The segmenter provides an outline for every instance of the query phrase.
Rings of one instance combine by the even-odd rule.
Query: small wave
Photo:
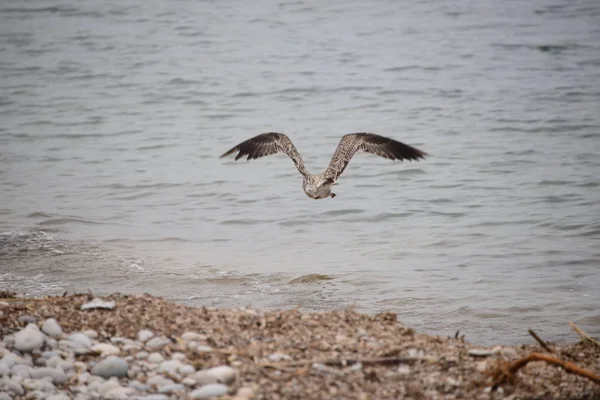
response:
[[[245,219],[239,219],[225,220],[220,222],[221,224],[226,225],[254,225],[267,223],[276,222],[275,220],[269,220],[263,219],[263,220],[247,218]]]
[[[164,148],[176,147],[175,145],[171,144],[156,144],[158,145],[141,146],[137,148],[138,151],[151,150],[163,149]]]
[[[398,89],[394,90],[382,90],[378,92],[377,93],[378,96],[399,95],[405,96],[416,95],[422,95],[424,91],[416,90],[407,90]]]
[[[173,78],[167,82],[167,84],[176,85],[197,85],[203,83],[199,81],[198,81],[181,78]]]
[[[363,211],[365,210],[358,209],[344,209],[340,210],[336,210],[328,211],[320,215],[327,216],[332,216],[353,215],[365,212]]]
[[[50,218],[53,216],[49,214],[44,212],[34,212],[27,215],[27,218]]]
[[[591,180],[589,181],[587,181],[579,183],[574,184],[573,186],[578,187],[595,187],[600,186],[600,182]]]
[[[467,214],[460,212],[450,212],[434,211],[430,211],[429,214],[436,215],[444,216],[448,217],[457,218],[465,216]]]
[[[165,242],[181,243],[185,243],[189,242],[189,240],[177,237],[160,237],[162,238],[150,239],[142,239],[138,241],[144,243]]]
[[[126,190],[147,189],[157,189],[177,187],[185,186],[185,183],[160,183],[148,184],[128,185],[117,183],[113,183],[111,184],[95,186],[91,186],[91,188],[104,189],[113,189]]]
[[[399,72],[408,70],[412,70],[435,71],[440,71],[447,68],[445,66],[444,68],[437,66],[424,66],[413,64],[414,65],[398,66],[383,69],[384,72]]]
[[[152,196],[156,194],[157,193],[149,192],[143,192],[145,193],[140,193],[127,196],[116,196],[112,197],[113,199],[118,200],[135,200]]]
[[[282,94],[312,94],[321,92],[323,89],[322,87],[318,87],[314,86],[316,87],[309,87],[291,88],[270,92],[269,94],[277,95]]]
[[[222,114],[214,114],[206,115],[205,118],[212,120],[222,120],[227,119],[234,118],[238,115],[235,114],[226,113]]]
[[[574,182],[570,181],[560,180],[544,180],[539,182],[539,185],[546,186],[559,186],[568,185]]]
[[[51,7],[41,7],[37,8],[33,7],[29,8],[6,8],[0,9],[0,12],[7,13],[48,13],[71,12],[76,12],[77,10],[76,8],[63,6],[53,6]]]
[[[405,218],[412,215],[412,212],[404,212],[402,213],[381,213],[373,216],[365,217],[354,218],[353,221],[358,222],[379,222],[391,220],[396,219]]]
[[[104,224],[103,222],[93,221],[85,219],[70,217],[62,217],[58,218],[54,218],[39,222],[37,225],[42,226],[50,226],[63,225],[72,223],[87,224]]]
[[[435,204],[446,204],[453,203],[454,201],[453,199],[447,198],[439,198],[437,199],[430,199],[429,202]]]

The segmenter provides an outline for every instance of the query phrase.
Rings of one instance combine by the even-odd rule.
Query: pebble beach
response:
[[[225,309],[188,307],[145,294],[130,296],[117,294],[101,297],[85,294],[38,298],[27,298],[4,294],[0,299],[0,400],[17,399],[77,400],[114,399],[164,400],[173,399],[395,399],[399,398],[438,399],[600,399],[600,384],[542,362],[530,362],[510,379],[498,384],[498,373],[508,364],[533,352],[543,352],[539,344],[483,347],[468,343],[457,333],[456,338],[420,334],[402,324],[394,313],[364,315],[350,309],[308,314],[297,309],[264,311],[248,308]],[[591,371],[600,371],[600,349],[593,343],[577,342],[569,345],[547,345],[552,355]]]

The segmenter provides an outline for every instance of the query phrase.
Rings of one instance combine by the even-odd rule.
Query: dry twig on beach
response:
[[[532,353],[525,357],[520,359],[508,365],[496,372],[496,383],[492,386],[495,388],[508,381],[512,382],[516,373],[524,366],[533,361],[543,361],[551,365],[562,367],[567,372],[584,377],[600,385],[600,377],[593,372],[582,368],[570,362],[559,359],[555,357],[539,353]]]
[[[583,343],[588,344],[590,344],[599,348],[600,348],[600,342],[596,340],[590,336],[584,331],[575,324],[573,322],[569,322],[569,324],[574,331],[579,335]]]
[[[553,351],[544,340],[543,340],[531,329],[529,329],[528,332],[540,345],[543,349],[551,353],[553,353]]]

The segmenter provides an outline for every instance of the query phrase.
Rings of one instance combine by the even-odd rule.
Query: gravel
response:
[[[233,400],[266,399],[382,399],[403,398],[468,399],[600,398],[600,388],[590,381],[541,362],[530,363],[517,374],[517,379],[492,390],[493,379],[489,373],[533,351],[541,351],[538,345],[518,346],[476,346],[456,338],[418,334],[400,324],[392,312],[366,316],[351,309],[317,313],[305,313],[297,310],[263,311],[244,308],[236,309],[191,308],[147,295],[112,295],[99,301],[115,305],[111,308],[80,309],[91,300],[86,294],[36,299],[0,300],[0,399],[96,400],[100,398],[158,400],[227,398]],[[600,349],[582,342],[570,345],[552,345],[557,357],[593,371],[600,371]]]

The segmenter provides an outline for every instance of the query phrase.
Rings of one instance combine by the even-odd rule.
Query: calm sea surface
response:
[[[77,291],[151,293],[192,305],[241,306],[326,310],[353,305],[365,312],[395,311],[401,321],[422,331],[452,336],[459,329],[469,340],[485,344],[528,342],[527,328],[532,328],[549,341],[576,341],[567,323],[571,320],[593,335],[600,335],[600,4],[597,0],[473,1],[321,1],[59,1],[7,0],[0,7],[0,288],[38,295]],[[353,159],[338,183],[335,199],[315,201],[303,194],[300,176],[286,155],[237,162],[217,157],[240,141],[266,131],[283,131],[291,137],[311,172],[322,172],[343,133],[371,131],[411,144],[431,154],[420,162],[394,162],[363,153]],[[289,280],[311,273],[329,274],[332,280],[290,285]]]

